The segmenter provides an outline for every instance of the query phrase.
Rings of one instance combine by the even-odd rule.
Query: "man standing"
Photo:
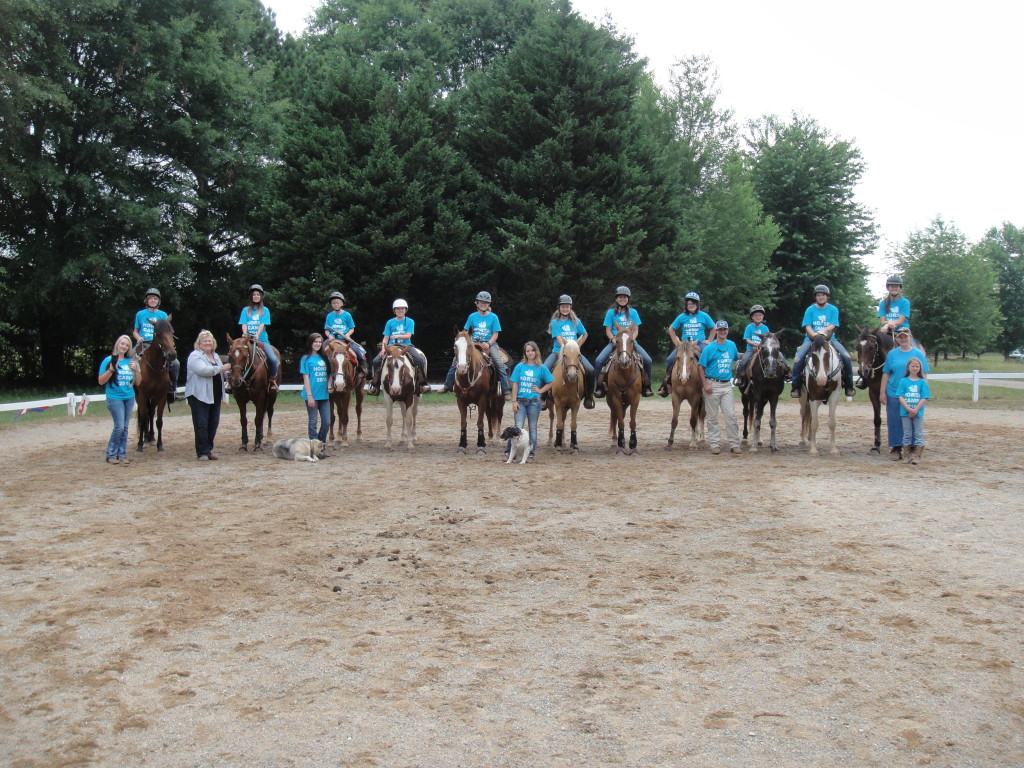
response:
[[[721,453],[721,431],[718,418],[719,410],[723,414],[726,424],[726,431],[731,453],[738,454],[742,452],[739,443],[739,432],[734,410],[733,382],[733,366],[739,356],[736,344],[727,338],[729,326],[726,320],[719,320],[715,325],[716,338],[703,349],[699,361],[699,366],[702,375],[708,440],[712,454],[717,455]]]

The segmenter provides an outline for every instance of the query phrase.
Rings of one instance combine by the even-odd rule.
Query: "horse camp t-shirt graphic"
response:
[[[546,367],[538,365],[531,366],[520,363],[513,374],[512,381],[518,383],[517,397],[523,399],[529,399],[537,397],[537,390],[546,383],[552,380],[551,374]]]

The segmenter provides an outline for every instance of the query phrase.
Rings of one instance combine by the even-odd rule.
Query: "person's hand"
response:
[[[231,367],[232,366],[228,363],[223,363],[220,368],[219,370],[222,372],[226,372],[230,371]]]
[[[518,400],[513,400],[512,407],[513,414],[517,412],[519,408],[519,405]]]

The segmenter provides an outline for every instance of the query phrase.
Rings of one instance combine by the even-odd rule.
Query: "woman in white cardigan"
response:
[[[217,460],[217,456],[213,455],[214,441],[219,424],[220,410],[224,384],[224,373],[230,369],[230,365],[222,362],[215,351],[216,342],[212,333],[203,329],[198,335],[187,362],[187,376],[185,394],[191,410],[195,439],[195,446],[197,458],[204,461]]]

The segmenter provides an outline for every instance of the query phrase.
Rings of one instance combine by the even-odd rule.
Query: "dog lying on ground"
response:
[[[526,463],[528,459],[531,445],[529,434],[527,431],[515,426],[509,426],[500,435],[500,439],[505,440],[511,440],[511,448],[506,463],[510,463],[517,460],[522,464]]]
[[[273,455],[278,458],[286,460],[316,462],[323,449],[322,443],[317,439],[292,438],[275,441],[273,448]]]

